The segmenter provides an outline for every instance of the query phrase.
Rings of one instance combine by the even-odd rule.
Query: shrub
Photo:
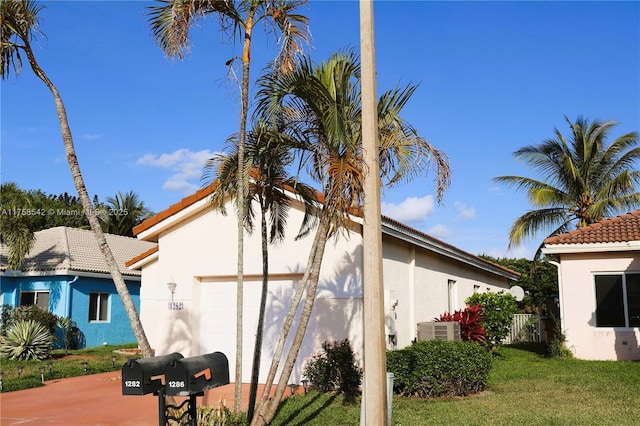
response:
[[[53,336],[46,328],[45,326],[33,320],[16,320],[9,326],[4,342],[0,348],[1,353],[11,359],[24,360],[42,360],[48,357],[52,348]]]
[[[244,413],[237,414],[232,411],[225,405],[223,401],[220,400],[217,407],[205,406],[198,407],[196,423],[198,425],[221,426],[236,426],[247,425],[246,414]]]
[[[554,316],[552,316],[553,324],[553,335],[549,342],[547,346],[547,357],[552,358],[572,358],[573,356],[572,352],[566,347],[566,337],[563,332],[561,326],[561,322]]]
[[[58,320],[58,327],[62,336],[60,340],[62,341],[63,346],[65,350],[72,349],[78,349],[83,339],[82,333],[78,327],[75,321],[68,317],[60,317]]]
[[[435,321],[455,321],[460,323],[460,336],[462,340],[482,344],[482,345],[486,344],[486,332],[483,324],[486,317],[483,312],[480,305],[468,306],[463,310],[456,311],[452,314],[446,312],[440,316],[440,318]]]
[[[467,304],[473,306],[480,305],[485,315],[484,325],[487,337],[487,343],[491,346],[499,346],[510,331],[514,315],[518,309],[516,300],[513,295],[501,291],[500,293],[491,292],[474,294],[466,300]]]
[[[492,355],[480,345],[469,342],[455,341],[433,340],[429,341],[419,341],[410,346],[403,349],[387,352],[387,369],[394,374],[394,393],[404,396],[425,398],[430,397],[455,396],[464,396],[480,392],[486,389],[487,381],[492,362]]]
[[[322,350],[313,354],[310,358],[306,360],[303,370],[303,375],[309,380],[311,387],[321,392],[331,392],[344,393],[347,397],[351,397],[355,395],[361,382],[362,374],[362,370],[358,365],[352,348],[348,339],[331,343],[325,341],[322,345]]]
[[[35,305],[27,305],[25,306],[18,306],[13,309],[10,314],[11,321],[23,320],[25,321],[32,320],[43,325],[53,336],[55,334],[58,323],[58,316]]]

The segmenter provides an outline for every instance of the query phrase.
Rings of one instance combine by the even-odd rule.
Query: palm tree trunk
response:
[[[307,292],[295,336],[280,375],[274,396],[267,402],[265,396],[271,386],[265,386],[265,393],[262,398],[265,402],[261,401],[258,414],[254,419],[251,426],[262,426],[267,425],[272,421],[286,388],[302,344],[311,315],[315,299],[323,256],[328,236],[329,219],[325,209],[318,227],[311,252],[310,260],[305,271],[306,279],[302,279],[305,284],[298,289],[308,286]],[[292,303],[287,319],[291,316],[291,322],[296,311],[299,303],[299,298],[296,303]],[[274,361],[281,358],[282,353],[274,355]],[[284,327],[281,338],[286,339]]]
[[[249,401],[247,416],[248,424],[252,421],[255,409],[260,368],[262,344],[263,339],[264,325],[269,278],[268,261],[268,242],[266,216],[266,210],[262,208],[261,219],[261,234],[262,246],[263,276],[259,314],[259,319],[257,327],[254,351],[251,382],[250,386]]]
[[[246,126],[248,116],[250,65],[250,54],[252,27],[252,18],[248,17],[245,27],[243,51],[243,72],[241,94],[241,109],[238,151],[237,198],[238,199],[237,218],[238,222],[237,239],[238,252],[237,256],[237,304],[236,333],[235,390],[234,412],[238,414],[241,410],[242,395],[243,317],[243,274],[244,236],[245,194],[245,166],[244,162],[245,152]]]
[[[133,331],[143,356],[148,357],[154,356],[143,328],[134,303],[118,267],[116,261],[103,233],[101,226],[95,213],[82,176],[74,146],[65,108],[61,97],[57,89],[38,64],[29,44],[26,44],[24,49],[34,73],[41,79],[50,90],[54,98],[56,110],[60,125],[65,152],[75,186],[77,190],[85,213],[108,267],[116,288],[128,317]]]

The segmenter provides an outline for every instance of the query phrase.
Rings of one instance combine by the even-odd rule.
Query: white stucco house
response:
[[[186,357],[217,351],[223,352],[230,360],[230,375],[234,377],[236,314],[237,229],[235,212],[230,204],[226,216],[212,209],[209,200],[211,188],[205,188],[175,204],[133,229],[140,240],[157,243],[156,247],[130,260],[126,266],[141,271],[142,280],[140,316],[149,340],[157,355],[179,352]],[[463,308],[465,299],[475,292],[498,291],[510,288],[510,282],[519,278],[518,273],[482,259],[388,218],[383,218],[383,274],[388,335],[398,348],[408,345],[416,338],[417,323],[431,321],[443,312]],[[362,296],[362,218],[353,216],[353,225],[346,236],[327,242],[314,310],[291,381],[299,383],[305,358],[321,348],[321,342],[349,338],[360,357],[363,349]],[[264,382],[283,320],[289,308],[295,285],[302,278],[313,238],[294,239],[303,217],[300,203],[295,202],[287,220],[290,231],[282,243],[270,247],[270,275],[268,305],[260,380]],[[249,382],[262,276],[260,234],[259,230],[245,237],[244,264],[244,352],[243,376]],[[173,295],[168,288],[168,282],[176,283]]]
[[[567,233],[548,238],[544,242],[543,253],[549,256],[553,255],[558,257],[559,295],[562,326],[567,339],[567,345],[577,358],[593,360],[640,360],[640,210],[613,218]]]

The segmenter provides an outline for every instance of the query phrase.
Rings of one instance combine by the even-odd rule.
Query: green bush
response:
[[[505,338],[509,335],[514,315],[518,310],[517,302],[514,296],[508,293],[500,292],[475,293],[466,300],[467,305],[473,306],[480,305],[485,316],[484,324],[487,337],[487,342],[491,347],[499,346]]]
[[[332,392],[343,393],[348,397],[354,396],[358,390],[362,376],[362,370],[358,365],[352,348],[348,339],[331,343],[325,341],[322,345],[322,350],[312,355],[305,363],[303,374],[309,381],[312,388],[322,392]]]
[[[53,335],[49,332],[45,326],[33,320],[17,320],[12,322],[7,331],[4,342],[0,348],[0,352],[9,359],[26,360],[42,360],[48,358],[52,349]]]
[[[19,306],[12,309],[8,315],[9,319],[9,324],[14,321],[21,320],[27,321],[32,320],[43,325],[53,336],[55,334],[58,323],[58,316],[48,311],[42,309],[36,305],[27,305],[25,306]]]
[[[428,398],[426,397],[463,396],[477,393],[486,389],[487,381],[492,362],[492,355],[483,347],[475,343],[460,341],[454,341],[433,340],[431,341],[419,341],[410,346],[403,349],[387,352],[387,370],[394,374],[394,393],[402,396]]]
[[[561,322],[554,316],[552,316],[553,324],[553,334],[546,348],[547,352],[547,357],[552,358],[573,358],[573,354],[566,346],[566,337],[563,332],[561,326]]]

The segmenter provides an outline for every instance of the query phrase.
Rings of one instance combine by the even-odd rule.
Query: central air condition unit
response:
[[[423,322],[417,324],[417,341],[426,340],[450,340],[448,341],[460,340],[460,324],[456,320],[451,322]]]

